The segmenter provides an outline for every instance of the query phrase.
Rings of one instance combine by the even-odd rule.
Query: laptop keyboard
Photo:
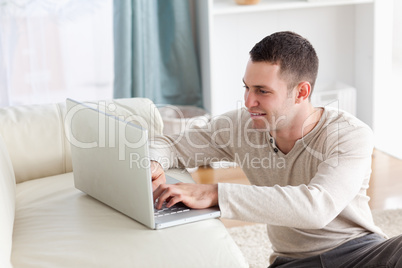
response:
[[[165,202],[160,210],[154,208],[154,217],[161,217],[169,215],[177,214],[186,212],[190,211],[190,208],[181,203],[176,204],[169,208],[166,207],[166,203]]]

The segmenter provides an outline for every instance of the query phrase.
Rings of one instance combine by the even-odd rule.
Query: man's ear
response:
[[[296,103],[300,103],[308,99],[309,96],[311,92],[311,86],[309,82],[305,81],[301,82],[300,82],[297,87],[296,98]]]

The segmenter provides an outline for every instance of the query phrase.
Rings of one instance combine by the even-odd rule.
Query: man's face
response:
[[[290,95],[288,92],[287,85],[285,81],[279,77],[279,65],[275,65],[267,62],[254,62],[249,59],[243,80],[245,87],[245,95],[244,93],[245,104],[253,121],[253,128],[268,131],[278,130],[291,123],[295,105],[295,93],[294,89]]]

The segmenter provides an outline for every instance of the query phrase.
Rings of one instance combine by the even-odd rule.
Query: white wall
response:
[[[397,62],[397,63],[402,65],[402,18],[401,14],[402,10],[402,1],[400,0],[394,0],[393,5],[394,5],[393,12],[393,57],[394,63]]]
[[[215,92],[215,99],[212,104],[213,114],[220,114],[238,107],[238,103],[242,102],[244,92],[242,80],[246,64],[249,57],[248,53],[254,45],[264,37],[274,32],[284,30],[292,30],[309,39],[315,48],[320,59],[320,66],[317,84],[319,89],[319,85],[326,85],[338,81],[351,85],[355,85],[354,50],[355,46],[354,31],[354,9],[346,5],[346,7],[328,8],[296,9],[283,11],[259,12],[248,14],[239,14],[216,16],[214,23],[214,43],[212,59],[214,68],[213,73],[215,77],[213,88]]]
[[[376,2],[377,6],[376,11],[376,29],[375,44],[376,48],[375,63],[376,72],[378,72],[378,78],[375,82],[375,99],[374,110],[375,120],[374,118],[375,144],[376,148],[398,158],[402,158],[402,141],[401,137],[402,129],[401,119],[402,115],[402,107],[401,103],[402,97],[402,87],[400,81],[400,77],[402,77],[401,50],[401,44],[402,36],[400,15],[402,11],[402,3],[398,0],[382,0]]]

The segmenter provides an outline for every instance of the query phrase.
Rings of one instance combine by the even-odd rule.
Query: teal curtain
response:
[[[201,82],[192,30],[189,4],[188,0],[114,0],[114,65],[115,69],[114,98],[141,97],[149,98],[157,104],[192,105],[202,107],[202,99]]]

